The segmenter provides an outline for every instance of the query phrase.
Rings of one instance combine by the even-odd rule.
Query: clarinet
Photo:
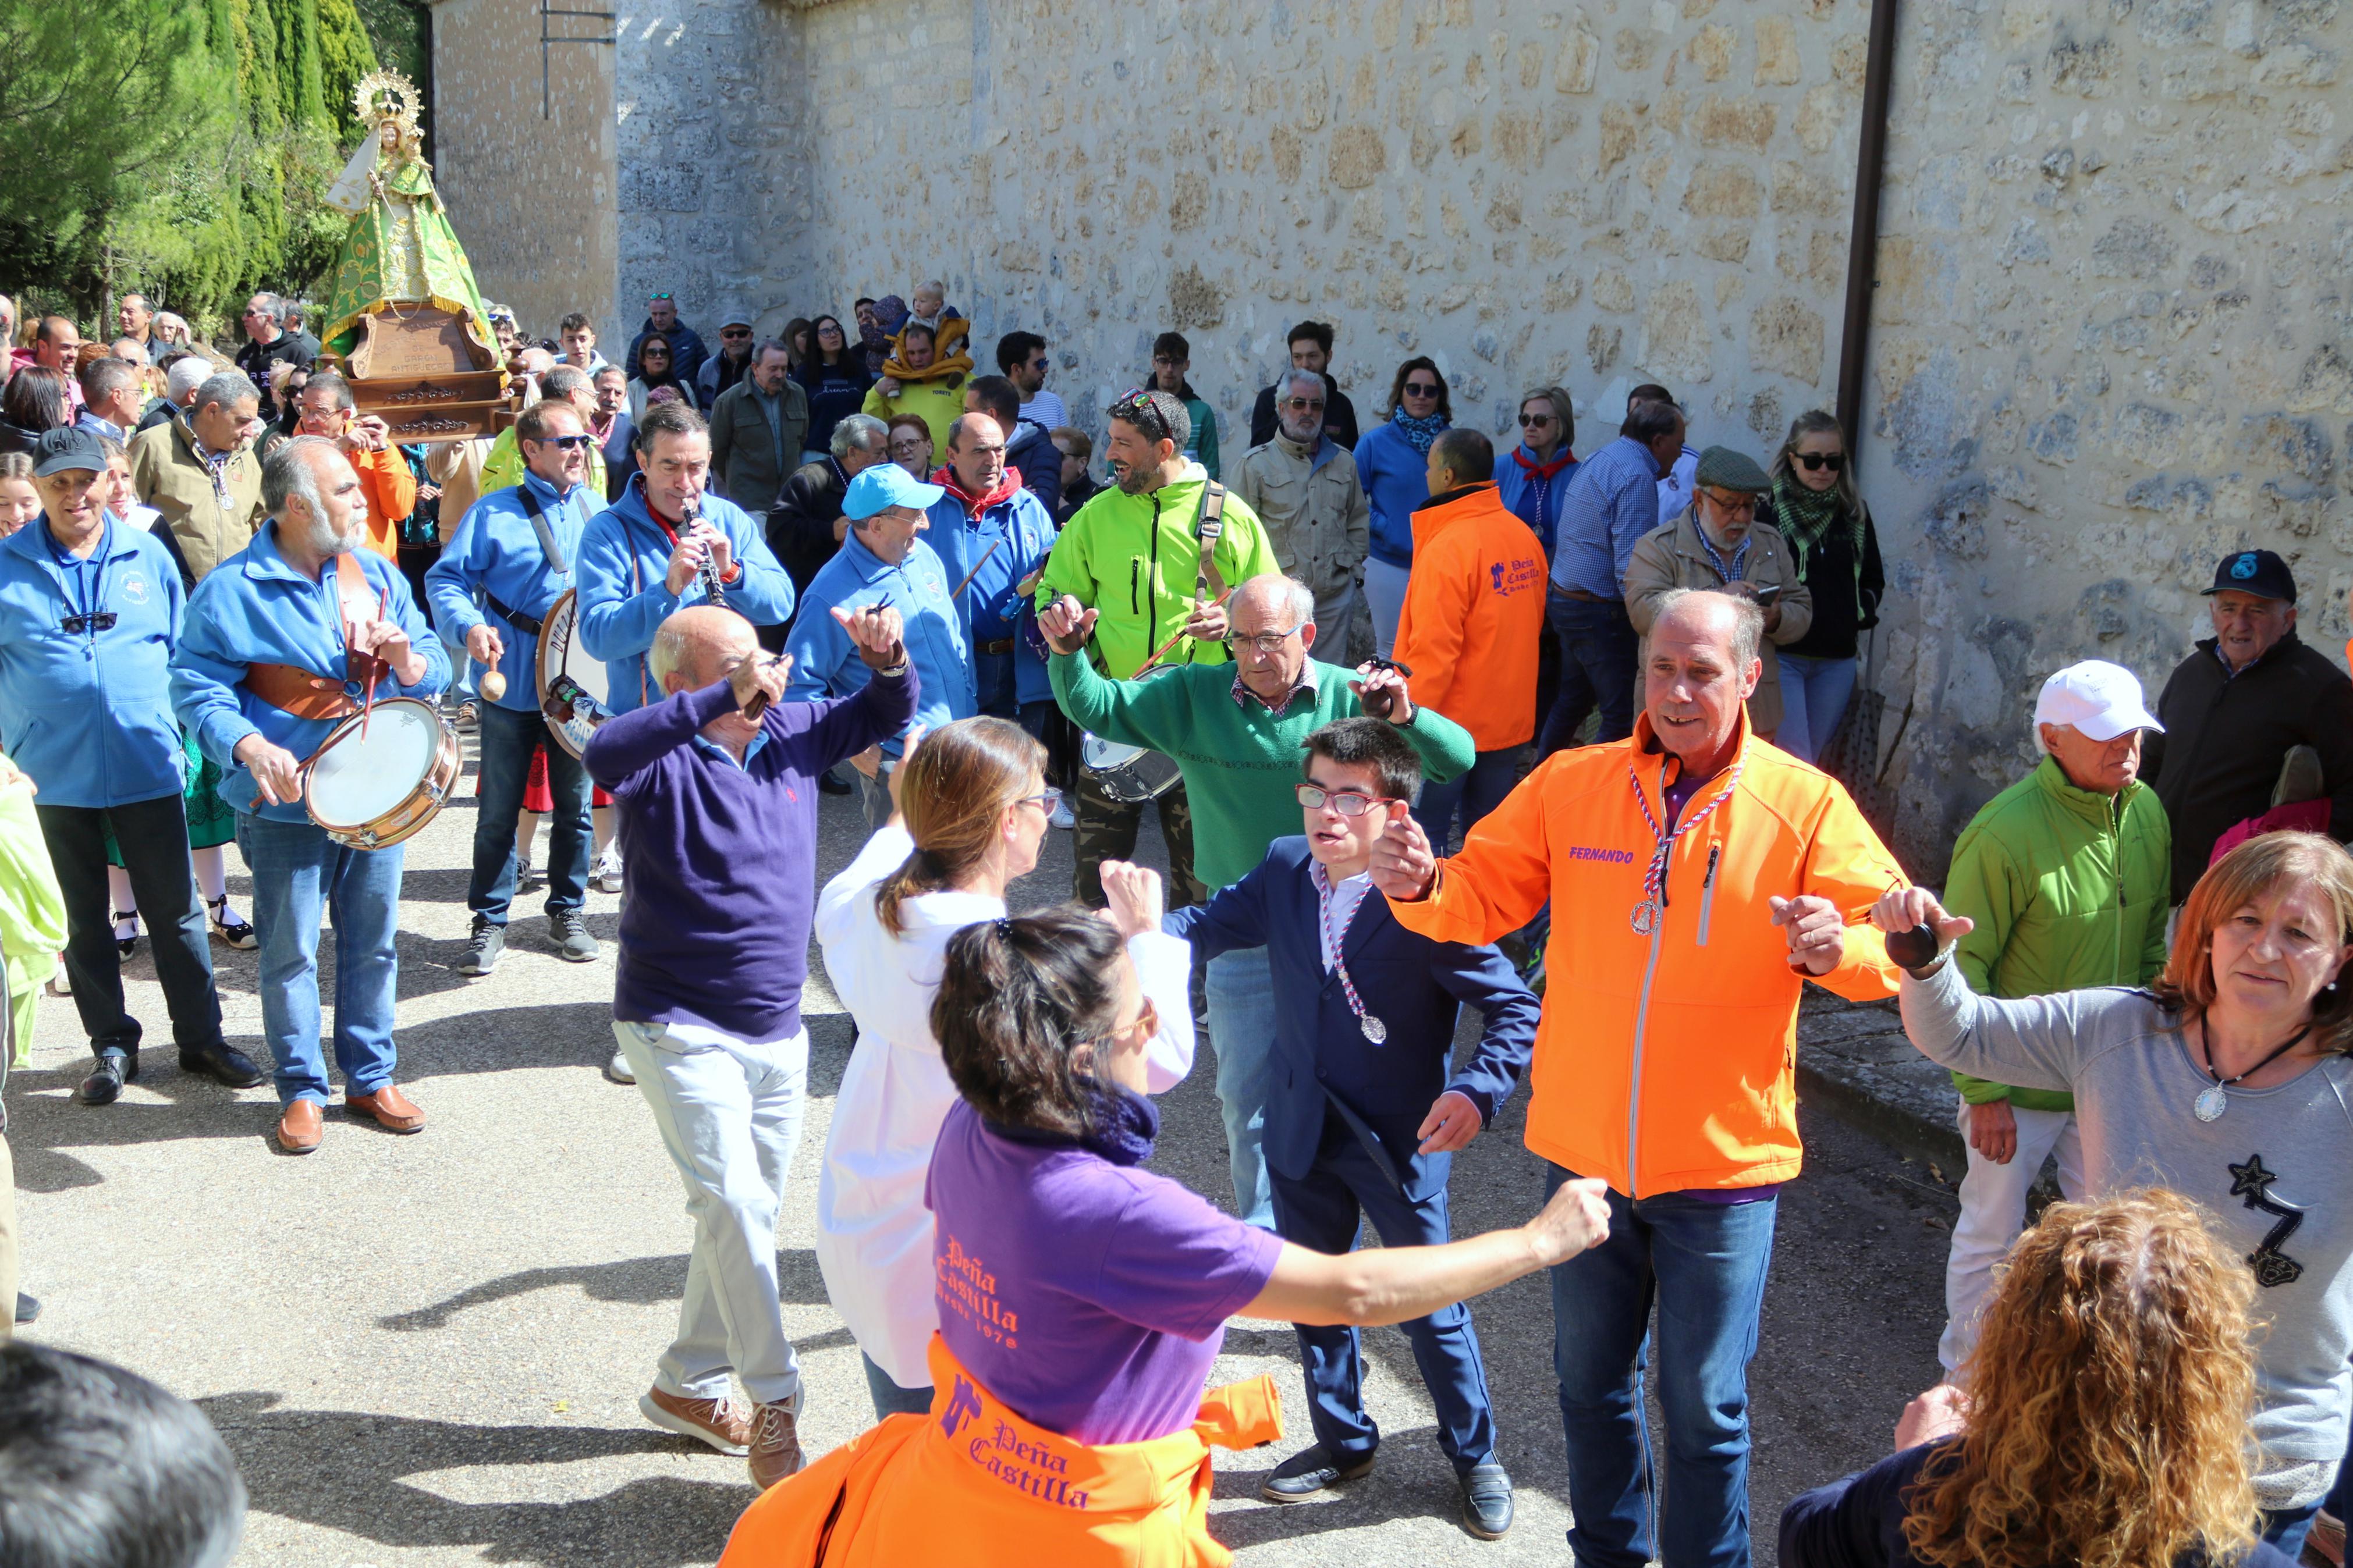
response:
[[[724,607],[726,604],[725,595],[715,560],[715,553],[707,547],[698,572],[707,605]],[[682,531],[690,531],[702,520],[699,502],[688,506],[681,520]]]

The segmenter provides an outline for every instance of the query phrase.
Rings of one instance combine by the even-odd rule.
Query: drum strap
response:
[[[315,721],[341,719],[360,712],[361,701],[348,692],[347,682],[365,683],[371,665],[382,668],[383,662],[351,647],[348,629],[359,619],[373,619],[378,607],[355,554],[346,552],[335,558],[337,593],[346,639],[346,677],[340,680],[300,667],[267,662],[248,663],[244,685],[266,702],[297,717]]]
[[[483,595],[487,607],[520,630],[536,637],[543,634],[543,622],[508,606],[495,595],[484,589]]]
[[[1205,604],[1223,597],[1227,589],[1214,560],[1214,552],[1222,532],[1222,513],[1227,489],[1213,479],[1207,484],[1196,524],[1197,552],[1197,601]]]

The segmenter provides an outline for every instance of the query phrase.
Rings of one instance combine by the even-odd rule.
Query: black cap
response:
[[[2287,563],[2278,554],[2267,550],[2247,550],[2226,556],[2218,564],[2212,587],[2203,592],[2206,595],[2226,591],[2240,592],[2294,604],[2297,596],[2293,574]]]
[[[104,450],[94,432],[73,426],[65,426],[44,431],[37,440],[35,454],[35,477],[45,477],[62,471],[79,469],[102,474],[109,467]]]

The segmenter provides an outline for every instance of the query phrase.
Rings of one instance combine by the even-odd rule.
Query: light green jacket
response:
[[[9,1066],[21,1067],[28,1063],[39,987],[66,942],[67,928],[62,897],[35,811],[33,791],[22,784],[0,790],[0,954],[5,954],[16,1052]]]

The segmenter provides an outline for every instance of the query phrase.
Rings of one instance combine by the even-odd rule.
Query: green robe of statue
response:
[[[405,135],[395,151],[382,149],[380,132],[364,142],[327,197],[328,204],[353,216],[331,282],[322,342],[332,353],[346,355],[358,342],[360,317],[376,311],[425,305],[450,311],[462,321],[469,336],[489,354],[485,364],[497,364],[500,352],[469,262],[435,189],[428,166]]]

